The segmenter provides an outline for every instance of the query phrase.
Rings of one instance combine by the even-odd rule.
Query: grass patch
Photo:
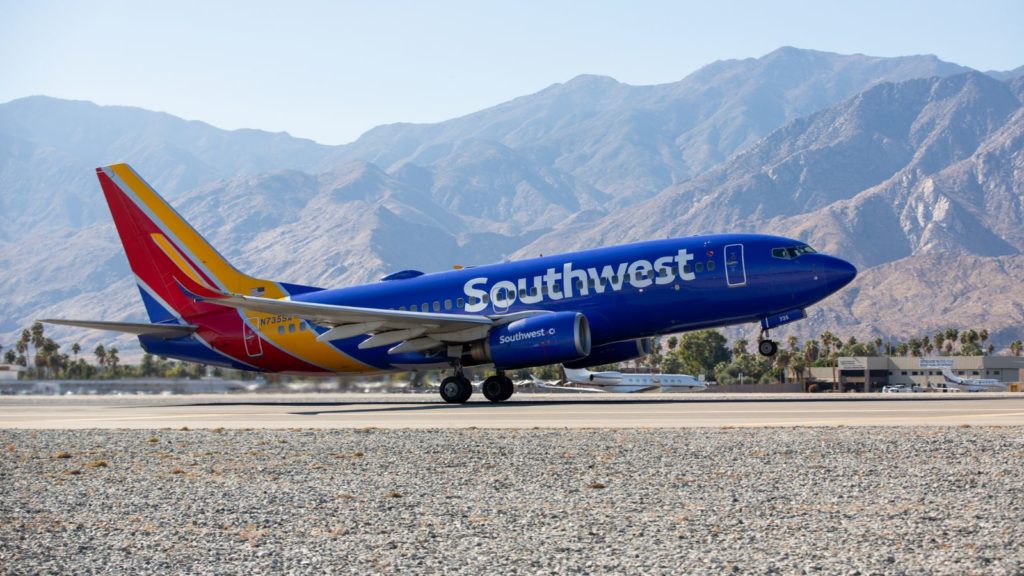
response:
[[[87,463],[85,465],[86,468],[108,468],[108,463],[103,460],[95,460]]]
[[[394,491],[389,491],[385,496],[385,498],[390,499],[402,498],[403,496],[400,492]]]
[[[145,441],[151,444],[158,443],[159,441],[160,440],[156,437],[150,437]]]
[[[603,489],[607,486],[603,483],[598,481],[594,481],[589,484],[588,487],[592,489]]]
[[[64,451],[60,451],[55,453],[53,456],[56,459],[66,459],[71,458],[72,455],[68,452]]]

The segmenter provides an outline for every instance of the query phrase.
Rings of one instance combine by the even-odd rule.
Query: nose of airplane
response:
[[[829,293],[837,291],[851,282],[856,277],[857,271],[853,265],[842,259],[830,256],[825,256],[822,265],[825,282]]]

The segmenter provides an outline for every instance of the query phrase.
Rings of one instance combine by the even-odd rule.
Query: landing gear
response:
[[[492,402],[501,402],[510,398],[514,391],[514,386],[511,380],[504,373],[499,371],[496,375],[488,377],[483,383],[481,388],[485,397]]]
[[[770,339],[767,330],[763,330],[758,341],[758,352],[763,356],[770,357],[775,355],[778,350],[778,346],[776,342]]]
[[[464,377],[461,370],[458,370],[455,375],[446,378],[441,382],[440,389],[440,393],[443,399],[449,403],[465,403],[471,396],[473,391],[472,385],[468,379]]]

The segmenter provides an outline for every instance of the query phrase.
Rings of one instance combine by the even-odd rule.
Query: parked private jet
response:
[[[847,285],[857,275],[854,267],[841,259],[818,253],[799,240],[757,234],[723,234],[656,240],[428,274],[414,270],[396,272],[370,284],[328,289],[256,278],[239,272],[173,209],[128,164],[116,164],[95,170],[151,321],[143,323],[72,320],[44,320],[51,323],[135,333],[144,349],[156,355],[247,370],[310,374],[401,371],[447,367],[454,373],[442,381],[439,393],[446,402],[465,403],[474,391],[462,368],[488,364],[496,370],[482,385],[483,396],[496,402],[510,398],[515,388],[506,370],[569,362],[581,368],[633,359],[641,355],[643,338],[731,324],[761,323],[758,350],[767,356],[775,353],[778,345],[769,338],[769,329],[804,318],[806,309]]]
[[[1008,390],[1007,384],[997,379],[966,378],[954,375],[950,367],[946,366],[942,370],[946,386],[969,392],[999,392]]]
[[[620,393],[630,393],[655,391],[666,392],[685,392],[706,390],[707,384],[690,375],[680,374],[636,374],[613,371],[593,372],[583,369],[574,369],[562,366],[568,381],[581,386],[592,387],[598,391]]]

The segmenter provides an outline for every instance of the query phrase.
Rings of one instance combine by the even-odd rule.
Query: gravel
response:
[[[156,430],[24,431],[0,430],[0,574],[57,573],[162,574],[372,574],[376,573],[515,574],[587,573],[920,574],[1024,574],[1024,518],[1022,466],[1024,429],[947,427],[633,430]]]

